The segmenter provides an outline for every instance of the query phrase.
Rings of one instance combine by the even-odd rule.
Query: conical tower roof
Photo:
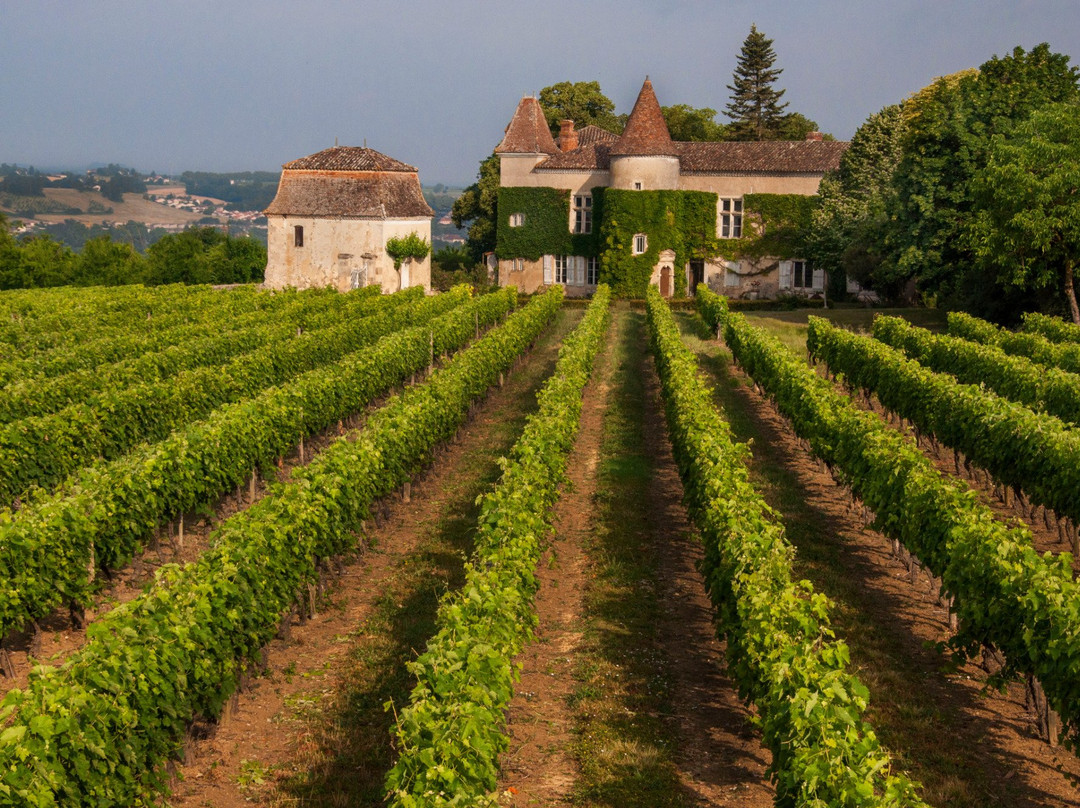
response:
[[[676,156],[676,151],[650,80],[646,78],[623,132],[610,151],[612,156],[652,155],[665,156]]]
[[[522,98],[512,118],[505,131],[504,138],[494,151],[500,154],[507,153],[530,154],[556,154],[559,150],[550,131],[543,111],[536,97],[527,96]]]

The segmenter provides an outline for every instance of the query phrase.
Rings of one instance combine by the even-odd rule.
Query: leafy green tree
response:
[[[975,180],[975,211],[970,232],[979,266],[996,275],[1000,284],[1024,288],[1058,288],[1063,292],[1072,321],[1080,325],[1080,310],[1077,303],[1074,276],[1080,250],[1080,104],[1070,103],[1046,106],[1006,135],[997,135],[991,140],[987,162]]]
[[[886,201],[891,193],[894,173],[901,157],[904,122],[901,105],[892,105],[870,116],[857,130],[836,171],[828,173],[819,186],[820,204],[813,213],[808,243],[808,257],[815,266],[826,271],[830,280],[829,296],[839,300],[846,292],[846,278],[850,277],[887,295],[900,290],[880,273],[884,232],[887,222]]]
[[[730,140],[728,127],[715,121],[717,110],[710,108],[696,108],[683,104],[660,108],[673,140],[686,142],[717,141]]]
[[[66,245],[56,241],[47,234],[42,234],[22,241],[19,248],[21,269],[24,279],[23,287],[51,287],[71,284],[75,274],[78,258]]]
[[[777,140],[805,140],[808,133],[820,131],[818,124],[800,113],[792,112],[781,116],[775,131]],[[834,141],[835,137],[829,134],[823,134],[822,140]]]
[[[598,82],[594,81],[573,83],[566,81],[542,88],[538,99],[554,136],[559,132],[559,120],[568,119],[575,121],[575,129],[588,125],[595,125],[615,133],[622,132],[624,121],[614,114],[615,105],[602,91]]]
[[[779,102],[785,91],[773,87],[783,70],[773,67],[776,57],[771,41],[753,25],[738,57],[732,85],[726,86],[732,93],[731,100],[725,109],[732,121],[729,128],[735,140],[766,140],[778,138],[783,111],[788,104]]]
[[[99,285],[112,286],[143,282],[144,261],[131,245],[112,241],[107,234],[88,240],[79,254],[73,279],[73,284],[84,286]]]
[[[226,239],[226,235],[214,227],[190,228],[182,232],[165,236],[147,249],[147,269],[146,282],[153,285],[174,283],[203,284],[212,282],[211,270],[206,261],[206,252]]]
[[[386,244],[386,252],[393,259],[395,269],[399,269],[406,260],[422,260],[430,254],[431,246],[429,242],[414,231],[403,237],[391,237]]]
[[[984,271],[975,269],[971,227],[974,202],[974,177],[986,164],[992,137],[1007,134],[1042,106],[1078,99],[1077,73],[1065,55],[1052,53],[1045,43],[1027,52],[1018,47],[1009,56],[992,58],[976,71],[967,71],[942,78],[904,102],[905,133],[902,159],[897,167],[894,184],[896,193],[890,196],[887,207],[890,224],[885,246],[885,259],[896,279],[914,279],[922,292],[940,296],[965,309],[998,319],[1017,305],[1031,305],[1013,295],[1018,290],[987,282]]]
[[[478,174],[478,181],[467,188],[454,203],[451,212],[451,218],[456,227],[461,228],[468,226],[466,244],[472,263],[481,263],[484,253],[494,251],[496,243],[497,202],[500,179],[499,157],[494,153],[481,162]]]
[[[16,240],[10,231],[7,218],[0,212],[0,289],[8,289],[23,288],[24,284],[22,272],[20,251]]]
[[[208,248],[201,259],[205,265],[210,284],[230,284],[260,282],[264,279],[264,273],[267,263],[267,248],[255,239],[248,237],[228,237]]]

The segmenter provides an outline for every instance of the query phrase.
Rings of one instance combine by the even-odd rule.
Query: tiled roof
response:
[[[795,173],[823,173],[837,168],[841,156],[849,144],[845,142],[799,141],[767,141],[763,142],[672,142],[670,153],[679,156],[681,174],[702,173],[733,174],[744,173],[788,174]],[[553,155],[536,166],[536,171],[559,171],[572,170],[585,171],[610,169],[611,143],[590,143],[572,151]]]
[[[611,156],[650,155],[675,155],[672,140],[650,80],[646,78],[623,132],[613,146],[611,152]]]
[[[367,147],[336,146],[284,164],[283,168],[287,170],[299,169],[314,170],[418,172],[416,168]]]
[[[537,98],[528,96],[522,98],[510,122],[506,128],[504,137],[495,150],[496,153],[510,153],[533,154],[538,153],[555,154],[558,150],[539,102]]]
[[[587,145],[580,145],[577,149],[566,152],[560,152],[542,161],[534,170],[608,170],[610,163],[610,155],[611,143],[602,143],[594,142]]]
[[[611,143],[618,140],[618,135],[595,125],[590,124],[577,131],[579,146],[591,145],[595,143]]]
[[[686,173],[821,173],[838,168],[840,159],[849,144],[845,142],[802,141],[718,142],[677,142],[681,172]]]
[[[326,217],[403,218],[432,217],[434,212],[423,198],[415,168],[409,173],[401,170],[381,171],[322,171],[292,169],[288,167],[303,161],[293,161],[283,171],[276,196],[264,213],[271,215],[285,215]]]

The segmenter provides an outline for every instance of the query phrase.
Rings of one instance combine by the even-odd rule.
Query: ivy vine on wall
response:
[[[606,188],[603,192],[603,217],[600,223],[601,264],[600,281],[611,285],[620,297],[644,297],[652,272],[663,250],[674,250],[673,275],[675,296],[686,296],[686,282],[684,268],[689,260],[713,258],[719,250],[716,228],[717,194],[709,192],[664,190],[634,191]],[[634,234],[646,234],[647,244],[644,254],[631,255]]]
[[[387,240],[386,247],[386,252],[393,260],[395,269],[400,269],[402,263],[407,259],[422,261],[430,253],[430,245],[428,241],[413,231],[409,235],[402,237],[393,237]]]

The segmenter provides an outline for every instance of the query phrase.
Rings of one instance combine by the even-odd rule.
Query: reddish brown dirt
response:
[[[208,515],[185,515],[182,543],[178,536],[179,518],[173,520],[150,541],[147,548],[135,557],[130,565],[99,581],[100,586],[84,616],[86,626],[119,605],[135,599],[152,583],[158,567],[170,563],[184,564],[195,560],[209,547],[211,534],[224,521],[264,497],[269,488],[257,473],[254,500],[250,499],[250,489],[248,485],[219,499]],[[0,695],[13,688],[25,686],[31,665],[39,663],[58,665],[82,647],[86,640],[86,631],[75,624],[65,607],[38,621],[40,632],[36,635],[31,628],[12,635],[4,642],[16,671],[15,678],[0,677]],[[321,451],[341,436],[342,431],[336,425],[304,440],[304,460],[307,464]],[[279,481],[287,480],[295,467],[302,465],[298,451],[279,461],[276,476]],[[362,421],[363,412],[346,420],[342,427],[351,428]]]
[[[977,494],[981,502],[992,510],[996,518],[1010,526],[1025,527],[1031,532],[1033,545],[1038,552],[1056,555],[1074,549],[1063,520],[1060,528],[1055,517],[1038,506],[1031,508],[1021,499],[1010,493],[1008,506],[1004,500],[1004,491],[985,470],[967,464],[963,455],[959,455],[959,475],[957,471],[957,458],[952,451],[932,438],[920,436],[917,442],[923,452],[943,474],[964,480]],[[915,440],[915,430],[886,409],[875,396],[871,396],[869,405],[863,395],[851,396],[860,406],[882,416],[884,421]],[[1074,553],[1073,564],[1074,577],[1080,573],[1080,555]]]
[[[170,804],[174,808],[204,806],[235,808],[269,800],[292,805],[294,799],[268,793],[279,771],[322,756],[309,712],[333,701],[339,689],[339,673],[347,656],[364,642],[364,625],[397,568],[408,559],[423,535],[444,518],[445,504],[455,496],[471,454],[490,441],[490,432],[501,405],[519,395],[525,382],[516,373],[508,376],[505,388],[493,390],[454,440],[437,451],[437,463],[413,483],[408,504],[396,496],[382,503],[382,519],[369,533],[369,550],[360,554],[331,585],[330,607],[302,625],[294,625],[288,639],[278,639],[266,646],[266,673],[237,698],[207,739],[189,741],[185,763],[176,767]],[[536,351],[526,362],[552,364],[557,343]]]
[[[669,549],[660,553],[659,579],[663,614],[660,632],[673,679],[674,720],[679,740],[676,762],[689,804],[708,806],[772,806],[775,792],[765,773],[772,755],[762,746],[760,732],[751,724],[751,711],[739,700],[735,686],[725,673],[724,645],[716,637],[713,608],[698,569],[704,556],[699,535],[692,531],[682,500],[683,489],[671,448],[655,366],[650,357],[646,367],[646,445],[654,470],[649,489],[649,522],[658,544]]]
[[[578,435],[567,465],[568,482],[555,509],[554,536],[538,567],[539,587],[535,603],[539,621],[534,642],[527,645],[517,660],[521,665],[521,675],[507,712],[509,747],[500,760],[501,770],[499,790],[508,806],[553,805],[567,802],[575,780],[577,766],[570,752],[574,719],[567,703],[574,690],[574,653],[581,640],[580,623],[587,565],[582,543],[592,526],[593,500],[596,490],[596,473],[607,398],[611,389],[611,352],[605,347],[595,361],[592,379],[583,392],[583,403]]]
[[[664,548],[659,576],[664,607],[660,631],[673,687],[673,733],[679,740],[675,759],[686,804],[772,806],[772,789],[763,773],[770,759],[723,669],[723,651],[713,628],[712,609],[696,566],[703,552],[690,528],[681,501],[682,491],[660,407],[658,381],[651,360],[641,364],[648,380],[645,432],[650,462],[655,470],[646,504],[651,544]],[[537,608],[540,621],[537,640],[521,654],[522,675],[509,711],[510,748],[503,758],[499,789],[506,804],[515,806],[564,804],[570,802],[577,767],[572,754],[573,714],[567,703],[576,686],[573,678],[588,571],[584,545],[595,524],[598,466],[607,396],[621,394],[613,385],[615,365],[612,348],[625,324],[626,311],[620,308],[585,396],[580,433],[569,463],[571,482],[556,508],[556,533],[550,561],[541,565]]]
[[[846,491],[811,456],[770,401],[754,391],[745,375],[729,368],[714,345],[704,352],[714,358],[705,360],[720,384],[731,388],[729,406],[738,406],[754,435],[754,471],[768,500],[780,511],[802,559],[798,575],[812,578],[816,588],[841,601],[838,619],[851,633],[844,638],[852,648],[852,665],[872,692],[869,718],[898,763],[927,785],[924,795],[930,804],[957,806],[1080,806],[1080,763],[1075,756],[1034,736],[1034,717],[1025,707],[1023,688],[1015,683],[1004,693],[986,690],[987,673],[972,661],[952,670],[934,644],[948,640],[947,614],[925,574],[912,583],[906,569],[892,553],[892,542],[866,526]],[[799,521],[827,525],[829,535],[818,545],[798,541]],[[768,482],[781,476],[805,495],[795,506],[770,489]]]

